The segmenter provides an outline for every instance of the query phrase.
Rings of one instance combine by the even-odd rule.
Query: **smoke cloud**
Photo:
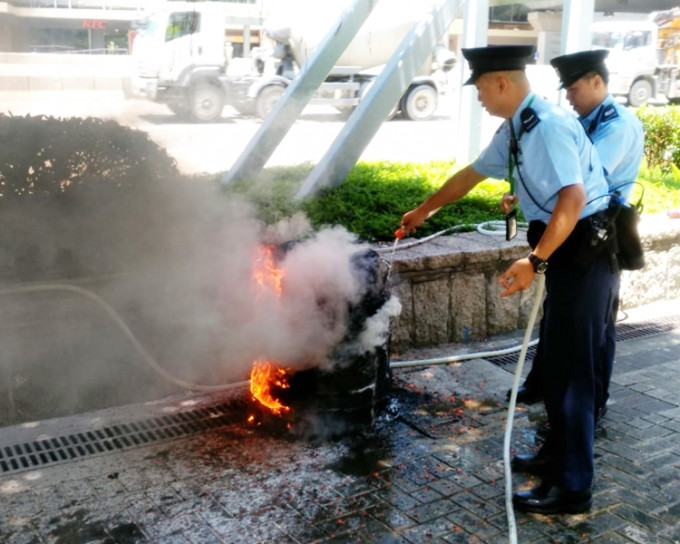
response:
[[[314,367],[330,368],[334,362],[329,354],[348,332],[348,309],[366,294],[366,282],[351,260],[369,248],[340,226],[313,233],[303,214],[269,227],[258,221],[248,203],[224,194],[213,182],[168,180],[166,188],[148,198],[126,197],[124,202],[81,201],[67,221],[59,220],[53,210],[35,208],[29,220],[16,218],[24,245],[31,246],[48,261],[58,254],[68,255],[70,283],[91,291],[115,311],[158,364],[180,379],[199,384],[221,384],[247,379],[254,360],[266,359],[296,370]],[[57,290],[41,294],[5,296],[7,318],[15,324],[3,329],[3,366],[14,385],[13,415],[21,419],[21,396],[42,398],[51,407],[49,416],[154,398],[178,391],[151,370],[114,321],[94,301]],[[391,317],[399,313],[399,301],[392,299],[364,324],[351,349],[360,354],[385,341]],[[274,246],[274,263],[282,274],[280,294],[258,287],[252,276],[259,249],[268,245]],[[32,283],[64,283],[63,271],[53,274],[47,266]],[[27,411],[26,417],[40,418],[48,414]],[[5,217],[6,232],[17,232]]]

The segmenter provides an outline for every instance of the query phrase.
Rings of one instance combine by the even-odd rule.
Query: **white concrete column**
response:
[[[247,59],[250,55],[251,49],[251,28],[249,24],[245,24],[243,28],[243,57]]]
[[[578,51],[591,49],[591,28],[593,20],[594,8],[594,0],[564,0],[562,24],[562,37],[561,54],[573,53]]]
[[[470,72],[467,61],[461,55],[458,67],[458,72],[460,79],[458,99],[458,131],[459,137],[455,151],[458,159],[467,162],[471,161],[479,154],[481,147],[482,108],[477,98],[477,92],[474,85],[465,86],[461,85],[469,78]],[[463,19],[464,23],[461,44],[462,48],[482,47],[487,45],[489,4],[489,0],[469,0],[465,3]]]

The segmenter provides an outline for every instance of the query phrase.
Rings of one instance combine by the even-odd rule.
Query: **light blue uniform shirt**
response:
[[[576,117],[568,111],[529,92],[511,119],[519,142],[519,165],[514,168],[515,192],[527,221],[540,220],[547,223],[558,199],[558,192],[564,187],[576,184],[583,184],[588,204],[583,209],[579,218],[584,218],[607,208],[609,203],[607,182],[604,176],[602,165],[595,149]],[[510,130],[506,121],[497,131],[489,144],[471,165],[481,175],[498,179],[508,179],[508,167]],[[527,130],[522,128],[521,113],[530,103],[538,122]]]
[[[587,116],[578,118],[591,139],[596,149],[605,170],[605,175],[611,192],[619,190],[626,200],[629,200],[633,187],[633,183],[637,178],[644,149],[644,135],[642,125],[638,118],[624,106],[615,102],[611,94]]]

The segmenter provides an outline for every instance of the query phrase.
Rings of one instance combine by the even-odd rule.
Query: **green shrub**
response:
[[[644,191],[643,200],[643,214],[657,214],[672,209],[680,209],[680,170],[674,164],[670,164],[667,172],[660,166],[652,168],[642,166],[638,179]],[[637,186],[635,189],[633,200],[637,199],[637,195],[642,195],[641,189]]]
[[[178,196],[182,182],[172,158],[143,132],[120,126],[115,122],[91,118],[17,117],[0,114],[0,256],[0,279],[24,281],[60,277],[75,277],[98,273],[111,274],[139,261],[139,255],[161,251],[163,235],[185,205]]]
[[[41,199],[73,195],[77,192],[95,189],[91,184],[96,184],[96,190],[119,189],[133,190],[143,185],[152,185],[168,176],[177,174],[175,161],[143,132],[124,127],[114,121],[91,118],[59,118],[43,116],[16,117],[0,113],[0,206],[7,206],[9,201],[17,199]]]
[[[659,167],[664,174],[672,173],[671,166],[680,167],[680,110],[677,106],[661,107],[646,106],[637,109],[636,114],[642,123],[645,134],[645,148],[644,155],[648,167],[652,169]]]
[[[311,165],[270,169],[256,182],[238,182],[226,187],[225,191],[232,191],[244,195],[255,204],[259,218],[267,222],[272,222],[299,211],[304,211],[314,227],[319,228],[326,225],[342,225],[363,239],[374,241],[387,241],[393,239],[393,233],[399,226],[402,215],[419,204],[445,182],[455,169],[453,161],[434,161],[426,163],[386,162],[358,163],[340,186],[322,190],[317,194],[298,203],[292,201],[296,191],[312,169]],[[464,230],[472,230],[470,225],[493,219],[501,219],[503,215],[499,207],[500,200],[507,187],[505,182],[489,180],[480,184],[463,199],[444,208],[418,229],[416,235],[422,237],[458,225],[469,225]]]

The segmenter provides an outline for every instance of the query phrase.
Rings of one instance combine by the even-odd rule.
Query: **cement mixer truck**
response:
[[[177,115],[195,122],[211,122],[220,118],[225,105],[231,105],[239,114],[266,117],[292,80],[303,70],[313,52],[347,4],[345,0],[306,3],[302,0],[305,16],[300,17],[290,13],[276,17],[265,10],[262,2],[251,4],[224,2],[167,2],[137,22],[132,52],[134,71],[131,81],[129,96],[165,103]],[[355,108],[416,20],[411,0],[391,0],[382,11],[380,2],[311,100],[310,104],[331,106],[345,115]],[[427,120],[435,111],[446,75],[455,65],[455,56],[445,45],[437,46],[419,73],[412,81],[392,111],[413,120]],[[412,9],[395,9],[394,2],[401,2]]]

